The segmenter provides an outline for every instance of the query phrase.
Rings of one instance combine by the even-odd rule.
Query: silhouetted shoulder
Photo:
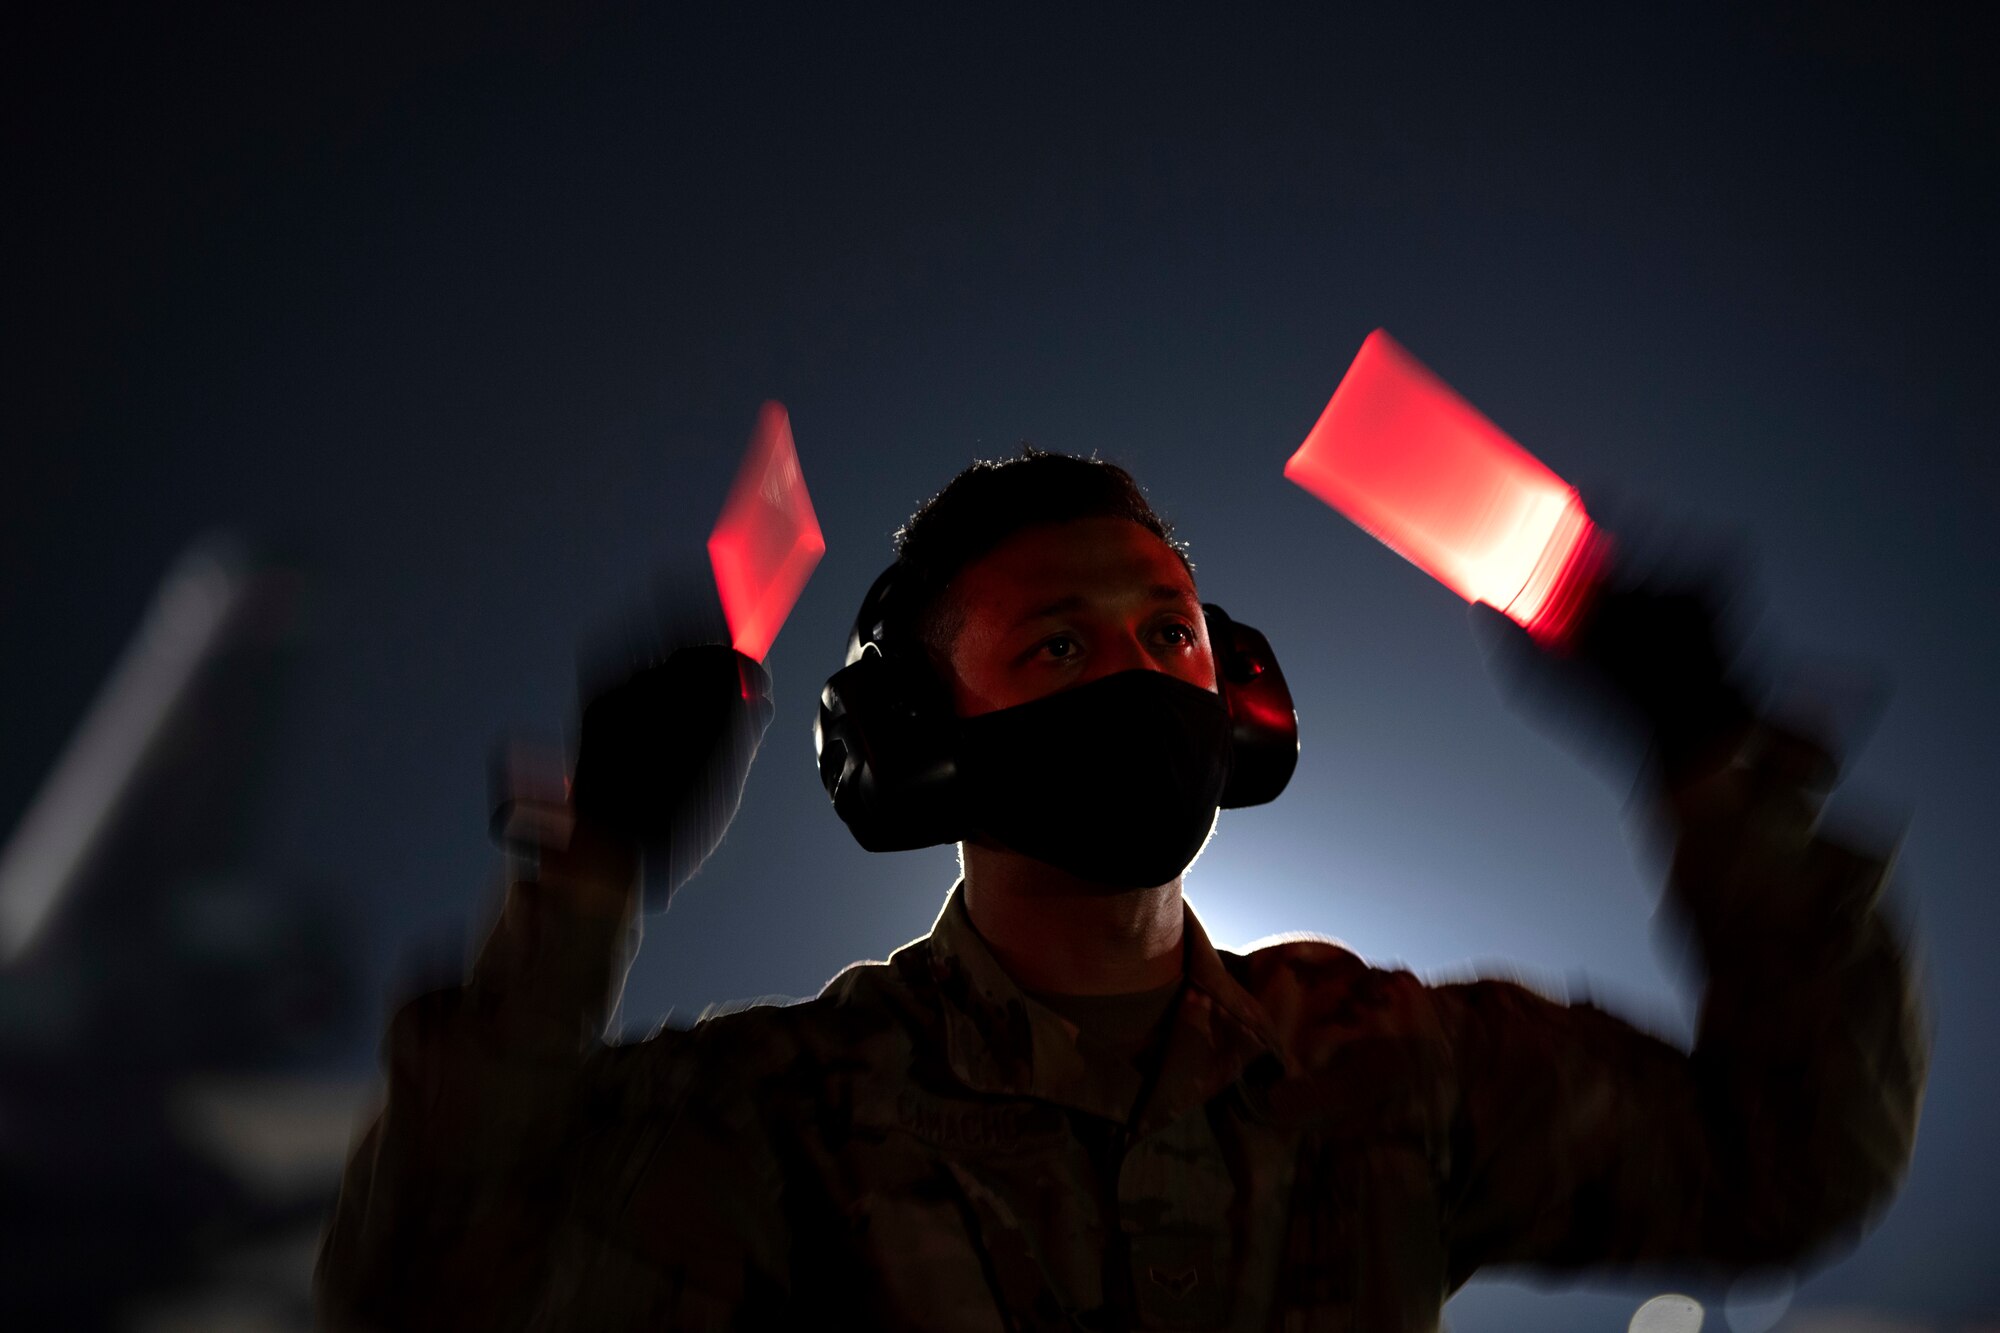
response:
[[[1294,1070],[1309,1071],[1326,1067],[1341,1051],[1363,1041],[1432,1044],[1441,1040],[1431,989],[1406,969],[1376,967],[1336,942],[1312,937],[1290,937],[1256,948],[1244,955],[1222,954],[1226,967],[1257,1003],[1284,1047]]]
[[[802,1090],[821,1088],[826,1082],[872,1074],[892,1077],[909,1067],[917,1031],[926,1017],[909,982],[905,950],[888,962],[857,962],[833,978],[816,998],[801,1000],[764,1000],[712,1009],[689,1031],[680,1035],[673,1059],[684,1054],[698,1065],[703,1081],[772,1090],[781,1083]]]

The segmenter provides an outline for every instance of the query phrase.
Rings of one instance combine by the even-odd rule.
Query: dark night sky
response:
[[[651,932],[626,998],[635,1024],[748,994],[797,994],[926,930],[954,871],[948,851],[870,858],[827,808],[810,764],[810,704],[898,522],[969,459],[1029,441],[1127,463],[1192,543],[1204,594],[1267,631],[1291,673],[1305,737],[1300,775],[1279,804],[1226,817],[1188,892],[1221,943],[1306,928],[1431,973],[1479,962],[1589,989],[1659,1024],[1686,1024],[1648,930],[1655,871],[1632,855],[1617,791],[1498,702],[1455,600],[1279,476],[1365,333],[1382,324],[1584,492],[1754,550],[1768,638],[1797,663],[1866,663],[1896,693],[1853,768],[1845,804],[1864,824],[1904,830],[1901,899],[1922,933],[1938,1015],[1936,1069],[1911,1185],[1877,1235],[1800,1295],[1800,1306],[1872,1307],[1939,1330],[2000,1309],[1995,1057],[1996,641],[2000,475],[1990,437],[2000,120],[1979,98],[1995,55],[1958,19],[1807,5],[1722,17],[1604,5],[1553,18],[1383,5],[1316,19],[1166,12],[686,17],[683,6],[574,8],[568,17],[413,18],[400,7],[86,14],[1,42],[7,112],[4,475],[0,496],[0,811],[26,803],[177,550],[216,525],[248,533],[312,571],[314,641],[268,799],[265,854],[341,891],[365,929],[375,994],[411,959],[454,947],[487,909],[499,865],[484,836],[485,752],[501,731],[563,725],[579,647],[642,606],[655,577],[690,578],[760,400],[786,401],[830,550],[771,658],[781,707],[731,841]],[[1451,1308],[1458,1330],[1622,1328],[1637,1289],[1549,1297],[1483,1282]]]

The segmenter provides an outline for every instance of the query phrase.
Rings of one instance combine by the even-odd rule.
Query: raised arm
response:
[[[322,1245],[316,1283],[322,1324],[332,1329],[521,1329],[560,1325],[559,1306],[574,1300],[578,1219],[624,1167],[617,1159],[646,1109],[672,1114],[675,1047],[692,1039],[670,1032],[648,1043],[643,1080],[603,1042],[637,946],[640,873],[670,891],[715,848],[735,812],[751,759],[771,715],[767,676],[725,648],[685,650],[600,695],[587,707],[572,799],[574,825],[565,845],[543,850],[535,875],[515,883],[466,983],[411,999],[393,1017],[384,1043],[387,1103],[349,1160],[336,1213]],[[654,1108],[634,1107],[635,1092],[652,1095]]]
[[[1588,1005],[1564,1006],[1504,981],[1445,987],[1435,992],[1457,1082],[1445,1227],[1453,1285],[1484,1264],[1734,1270],[1810,1262],[1851,1246],[1893,1195],[1913,1149],[1927,1061],[1927,1033],[1904,951],[1880,903],[1889,857],[1828,838],[1817,824],[1834,765],[1817,745],[1757,722],[1720,683],[1713,646],[1657,641],[1705,631],[1682,602],[1636,639],[1655,664],[1638,685],[1660,763],[1662,805],[1676,832],[1667,908],[1691,936],[1706,974],[1694,1049],[1684,1052]],[[1627,617],[1660,612],[1642,598],[1619,609]]]
[[[1451,1178],[1444,1203],[1453,1284],[1485,1264],[1737,1270],[1804,1263],[1851,1246],[1893,1195],[1913,1148],[1928,1051],[1918,1001],[1896,934],[1878,904],[1887,862],[1814,835],[1815,798],[1797,784],[1788,739],[1760,734],[1735,761],[1676,793],[1681,832],[1669,893],[1691,928],[1708,972],[1694,1050],[1682,1051],[1588,1005],[1564,1006],[1511,983],[1489,980],[1436,992],[1457,1082]]]

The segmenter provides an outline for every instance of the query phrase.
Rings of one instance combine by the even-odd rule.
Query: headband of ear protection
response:
[[[820,777],[839,815],[864,849],[881,853],[957,842],[971,832],[959,798],[958,765],[953,749],[955,715],[945,683],[939,679],[914,635],[912,578],[900,561],[877,578],[866,596],[849,637],[846,665],[824,685],[814,729]],[[1296,716],[1290,693],[1265,635],[1230,618],[1218,605],[1202,605],[1216,661],[1218,686],[1232,719],[1232,757],[1222,807],[1239,808],[1270,802],[1284,790],[1296,766],[1299,748]]]

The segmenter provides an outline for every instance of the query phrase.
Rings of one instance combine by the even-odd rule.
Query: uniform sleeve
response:
[[[1449,1047],[1454,1093],[1443,1203],[1451,1286],[1486,1264],[1728,1271],[1812,1261],[1851,1246],[1893,1195],[1913,1149],[1927,1061],[1927,1033],[1904,951],[1879,905],[1887,861],[1820,835],[1813,774],[1825,758],[1796,740],[1759,730],[1733,764],[1683,788],[1672,802],[1678,826],[1667,910],[1684,922],[1707,973],[1693,1051],[1682,1051],[1588,1005],[1561,1005],[1514,984],[1486,980],[1432,992]]]
[[[557,888],[525,881],[514,886],[467,984],[419,996],[396,1013],[386,1037],[387,1103],[351,1157],[315,1277],[320,1323],[329,1330],[718,1330],[773,1326],[783,1300],[784,1233],[775,1160],[753,1106],[723,1074],[746,1057],[704,1031],[667,1030],[642,1043],[608,1046],[602,1039],[637,943],[637,927],[573,911]]]
[[[467,984],[418,996],[394,1014],[383,1047],[388,1091],[384,1107],[350,1158],[331,1225],[322,1243],[315,1280],[321,1323],[330,1330],[532,1328],[560,1278],[550,1263],[572,1207],[581,1158],[596,1135],[602,1099],[591,1095],[592,1076],[601,1062],[601,1038],[637,940],[632,926],[571,911],[546,884],[515,883]]]

